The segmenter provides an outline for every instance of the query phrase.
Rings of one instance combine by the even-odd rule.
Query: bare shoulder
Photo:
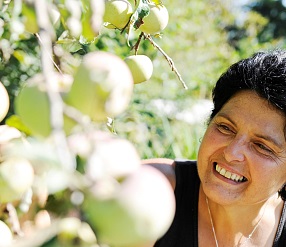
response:
[[[149,165],[157,169],[163,173],[169,181],[173,189],[174,189],[176,184],[175,169],[175,164],[174,160],[170,159],[162,158],[155,158],[153,159],[148,159],[142,160],[142,164],[147,165]]]

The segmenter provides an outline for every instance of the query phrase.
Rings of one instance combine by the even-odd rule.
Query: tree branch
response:
[[[151,35],[147,34],[144,33],[144,38],[150,41],[151,44],[157,49],[161,52],[168,62],[171,68],[175,73],[182,84],[184,88],[184,89],[188,89],[187,85],[186,84],[182,78],[180,74],[175,66],[174,62],[173,61],[159,45],[152,39]]]
[[[35,6],[39,28],[40,29],[39,36],[41,51],[42,72],[47,86],[47,93],[49,100],[51,109],[50,110],[50,118],[52,129],[52,137],[54,138],[60,160],[63,166],[64,165],[66,169],[70,170],[76,167],[75,161],[70,152],[67,143],[65,134],[63,128],[64,124],[63,111],[64,113],[62,99],[59,92],[53,90],[52,84],[55,83],[50,75],[54,72],[54,66],[52,58],[52,41],[54,37],[54,31],[50,22],[48,12],[48,4],[46,0],[35,0]]]

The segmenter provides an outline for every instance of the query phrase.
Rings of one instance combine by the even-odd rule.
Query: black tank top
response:
[[[198,203],[200,182],[197,171],[196,161],[176,161],[175,171],[176,175],[176,186],[174,191],[176,199],[176,213],[172,224],[164,236],[155,243],[154,247],[198,247]],[[284,202],[284,205],[277,232],[274,240],[273,247],[286,247],[286,207]]]

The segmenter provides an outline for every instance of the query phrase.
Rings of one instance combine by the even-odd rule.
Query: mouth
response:
[[[215,171],[219,173],[222,176],[230,180],[235,182],[242,183],[248,181],[244,176],[239,175],[227,170],[226,169],[221,167],[215,162],[214,165]]]

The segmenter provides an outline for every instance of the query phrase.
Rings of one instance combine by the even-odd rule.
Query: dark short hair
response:
[[[261,97],[267,99],[270,103],[272,105],[283,111],[286,117],[286,51],[282,50],[272,50],[274,51],[259,52],[248,58],[240,61],[230,66],[225,73],[222,74],[218,80],[213,90],[213,98],[214,108],[210,116],[210,120],[218,113],[226,102],[233,96],[240,91],[245,90],[251,90],[256,92]]]

